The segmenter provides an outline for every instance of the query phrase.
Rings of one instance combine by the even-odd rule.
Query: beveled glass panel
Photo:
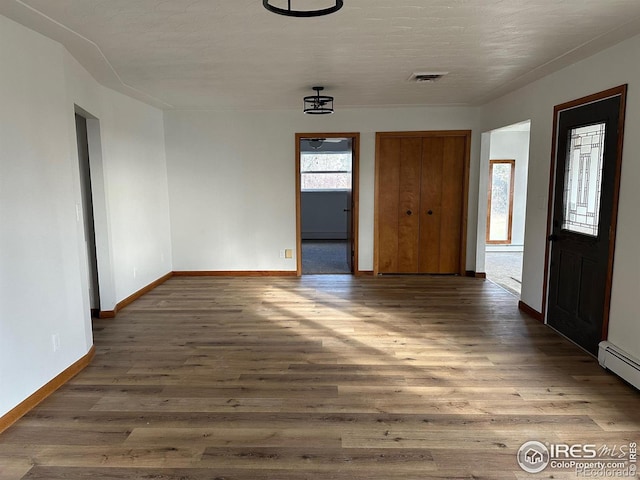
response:
[[[602,178],[605,133],[606,123],[596,124],[572,129],[569,134],[569,143],[565,167],[563,220],[562,229],[595,237],[598,233]]]

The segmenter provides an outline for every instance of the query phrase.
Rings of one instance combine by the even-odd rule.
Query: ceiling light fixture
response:
[[[334,97],[319,94],[325,88],[321,86],[315,86],[311,88],[316,91],[316,95],[308,96],[304,97],[304,113],[317,115],[330,114],[334,114],[334,106],[333,108]]]
[[[315,150],[316,150],[320,149],[323,145],[324,143],[324,139],[318,138],[313,138],[315,139],[310,139],[308,140],[309,146]]]
[[[315,17],[327,15],[339,11],[343,6],[343,0],[335,0],[334,5],[330,7],[313,10],[296,10],[292,8],[292,0],[286,0],[287,8],[276,7],[270,3],[274,0],[263,0],[263,6],[269,11],[281,15],[293,17]]]

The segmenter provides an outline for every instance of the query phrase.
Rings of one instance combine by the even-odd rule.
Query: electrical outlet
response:
[[[160,255],[160,262],[163,263],[164,263],[165,257],[163,251]]]
[[[279,258],[284,259],[285,257],[285,250],[280,250],[279,253]]]
[[[293,253],[292,249],[286,249],[285,252],[285,258],[288,259],[292,259],[293,257]]]
[[[55,333],[53,334],[52,335],[52,342],[53,352],[57,352],[60,348],[60,339],[59,334]]]
[[[133,269],[133,278],[135,279],[137,276],[137,269],[135,266]]]

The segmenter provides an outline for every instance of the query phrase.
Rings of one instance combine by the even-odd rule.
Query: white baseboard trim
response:
[[[598,358],[600,365],[604,368],[613,372],[635,387],[640,390],[640,360],[632,356],[623,350],[608,341],[604,341],[599,344],[599,351]]]

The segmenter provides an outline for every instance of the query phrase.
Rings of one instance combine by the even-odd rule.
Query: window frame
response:
[[[486,237],[486,245],[510,245],[512,241],[513,218],[514,202],[515,170],[515,159],[497,159],[489,161],[488,203],[487,212]],[[491,232],[491,222],[493,183],[493,169],[495,164],[508,164],[511,166],[510,173],[509,207],[508,212],[507,239],[493,240],[490,238]]]

